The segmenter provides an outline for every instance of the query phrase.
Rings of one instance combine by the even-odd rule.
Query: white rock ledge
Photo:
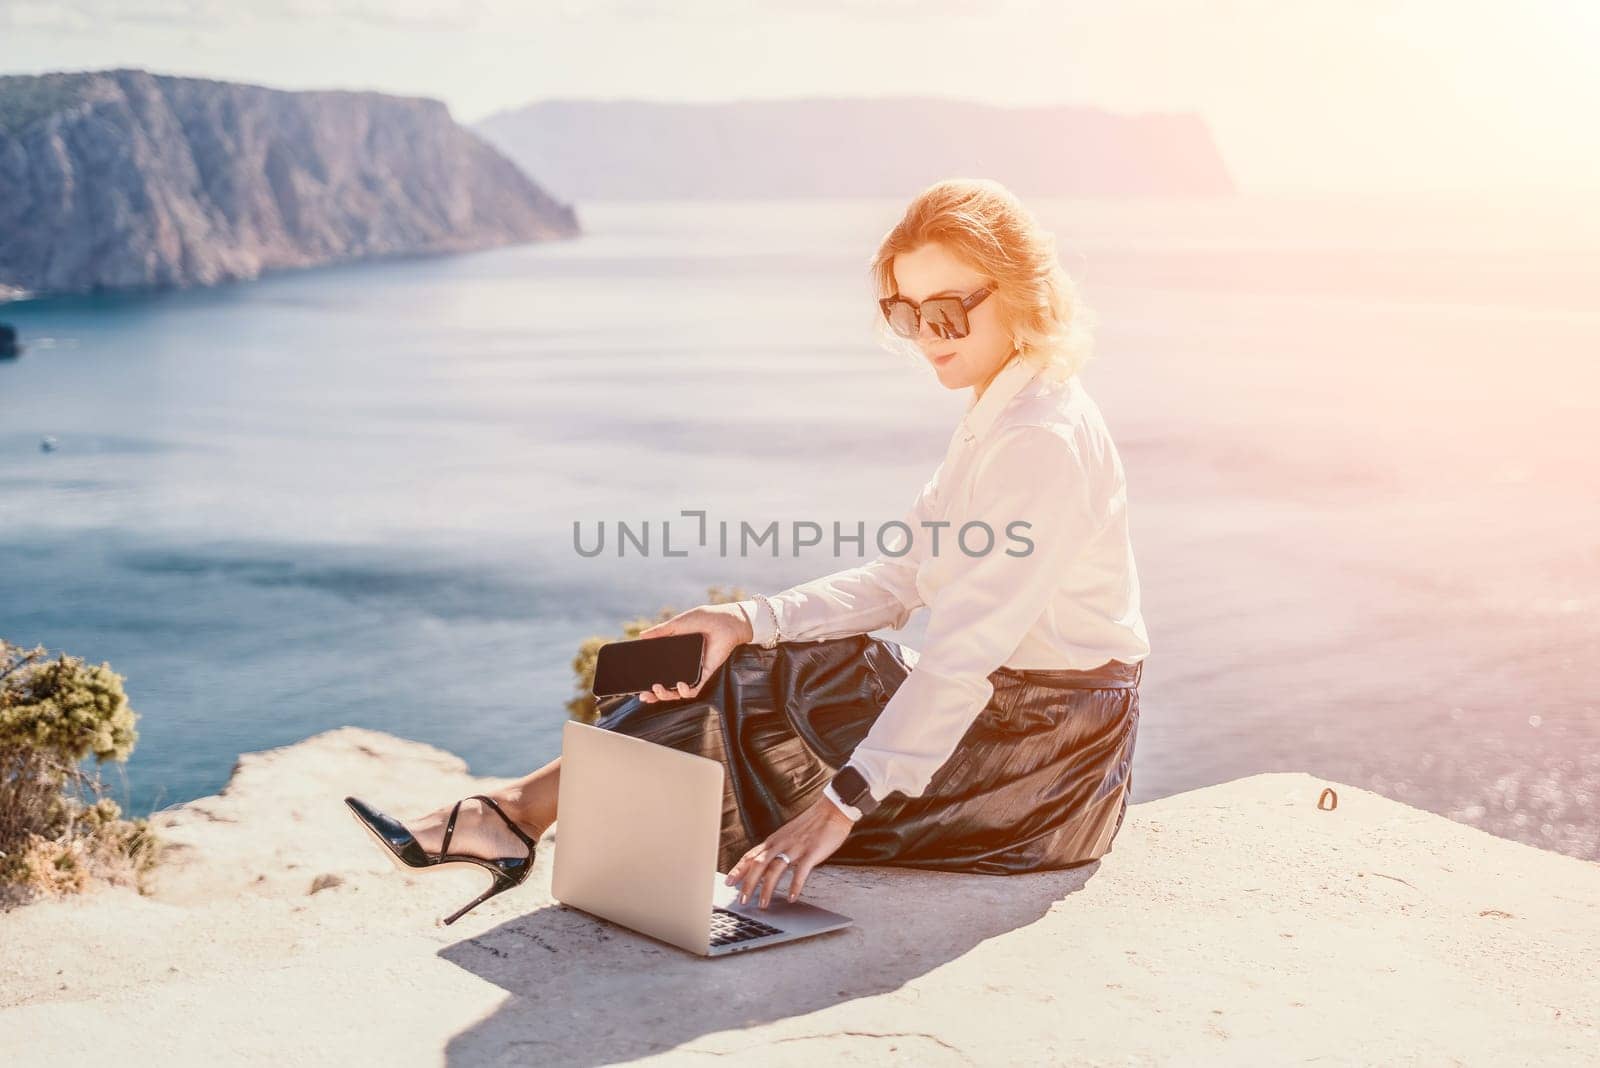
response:
[[[533,877],[447,928],[432,921],[487,885],[487,874],[467,869],[412,878],[396,871],[346,811],[342,797],[355,793],[405,819],[505,780],[472,778],[462,760],[437,748],[349,726],[273,750],[242,755],[223,793],[157,812],[152,822],[173,848],[149,897],[116,888],[0,913],[0,1060],[10,1064],[418,1064],[730,1063],[730,1053],[764,1064],[1352,1063],[1595,1064],[1600,1051],[1600,865],[1502,839],[1366,791],[1298,773],[1263,774],[1132,806],[1111,854],[1083,870],[1004,877],[824,865],[807,882],[811,899],[856,917],[857,927],[791,945],[713,961],[699,958],[551,902],[548,892],[559,823],[544,837]],[[1338,790],[1337,809],[1317,809],[1325,785]],[[308,893],[320,875],[336,884]]]

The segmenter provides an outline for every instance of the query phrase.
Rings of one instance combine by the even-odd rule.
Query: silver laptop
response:
[[[724,885],[726,874],[716,871],[726,770],[721,762],[569,719],[564,725],[552,894],[557,901],[703,956],[718,956],[773,945],[849,926],[852,919],[802,901],[790,903],[785,896],[789,880],[786,874],[766,909],[758,907],[759,895],[740,905],[738,885]]]

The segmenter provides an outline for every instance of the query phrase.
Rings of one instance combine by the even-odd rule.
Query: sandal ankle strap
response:
[[[532,838],[508,815],[504,811],[494,799],[485,795],[470,795],[483,801],[499,813],[513,832],[526,844],[531,848],[536,848],[537,840]]]

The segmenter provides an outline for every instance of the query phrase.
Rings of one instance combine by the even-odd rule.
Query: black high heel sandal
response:
[[[358,821],[379,843],[396,868],[433,871],[451,863],[470,863],[487,869],[495,876],[489,889],[461,908],[440,920],[443,925],[451,924],[472,909],[500,893],[519,885],[526,880],[533,867],[537,840],[528,835],[489,796],[478,794],[457,801],[451,812],[439,853],[429,853],[401,823],[356,797],[348,796],[343,799]],[[449,845],[460,807],[467,799],[479,799],[501,815],[511,829],[528,847],[527,857],[490,859],[449,853]]]

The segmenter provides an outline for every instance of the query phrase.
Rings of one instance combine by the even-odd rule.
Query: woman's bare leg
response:
[[[560,763],[558,757],[528,775],[496,789],[485,791],[526,834],[537,841],[556,819]],[[493,810],[477,799],[462,803],[450,844],[450,852],[486,858],[524,856],[528,848]],[[438,852],[453,804],[454,800],[424,816],[404,824],[428,852]]]
[[[488,792],[514,819],[532,834],[535,827],[541,835],[556,819],[561,757],[557,757],[539,769],[520,779],[497,790]]]

